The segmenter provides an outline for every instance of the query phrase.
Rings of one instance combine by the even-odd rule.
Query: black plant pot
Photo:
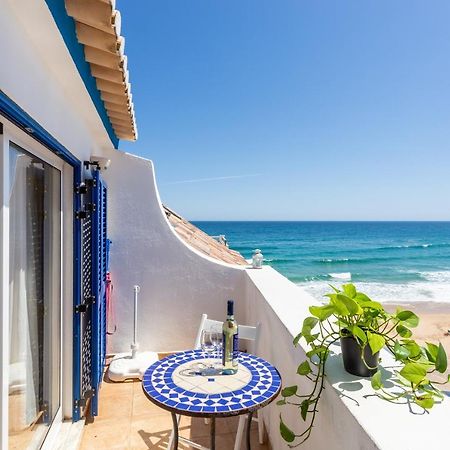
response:
[[[379,356],[379,352],[373,354],[369,345],[366,345],[364,349],[364,356],[365,364],[362,358],[362,350],[357,340],[353,335],[341,336],[341,344],[342,356],[345,370],[351,374],[362,377],[370,377],[376,373],[378,365]]]

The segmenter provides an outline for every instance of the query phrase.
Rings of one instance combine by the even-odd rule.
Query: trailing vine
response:
[[[340,290],[332,286],[333,292],[326,294],[328,302],[322,306],[309,306],[310,316],[304,319],[301,331],[294,339],[293,343],[296,347],[302,338],[309,346],[306,358],[297,368],[297,374],[309,380],[312,386],[309,392],[302,393],[297,385],[285,387],[281,393],[283,398],[276,403],[280,406],[291,405],[299,409],[301,419],[308,423],[305,430],[300,433],[295,433],[284,423],[280,413],[280,434],[291,448],[299,446],[309,438],[313,430],[319,403],[324,387],[326,362],[330,352],[330,346],[344,337],[353,336],[361,349],[361,359],[368,368],[375,369],[367,365],[364,355],[367,345],[373,355],[377,354],[382,348],[386,348],[394,357],[398,365],[395,372],[396,392],[386,389],[383,383],[381,371],[377,370],[370,380],[376,396],[391,402],[409,401],[426,410],[432,408],[435,404],[443,399],[443,394],[437,386],[450,382],[450,374],[444,382],[430,380],[430,376],[437,372],[443,374],[447,369],[447,356],[442,344],[427,343],[422,347],[413,339],[411,329],[419,325],[419,317],[411,311],[399,309],[393,314],[387,312],[380,303],[372,300],[365,294],[357,291],[353,284],[344,284]]]

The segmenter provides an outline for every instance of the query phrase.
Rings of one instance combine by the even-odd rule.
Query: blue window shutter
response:
[[[94,183],[92,192],[94,208],[93,215],[93,249],[92,253],[93,257],[92,290],[95,297],[95,302],[92,309],[92,377],[93,396],[91,402],[91,414],[94,416],[98,415],[98,398],[99,390],[102,379],[106,356],[106,285],[108,248],[107,231],[107,188],[105,183],[102,179],[99,171],[94,171],[93,176]]]

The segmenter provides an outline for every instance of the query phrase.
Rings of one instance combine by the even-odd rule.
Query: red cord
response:
[[[110,271],[106,275],[106,309],[107,331],[107,335],[111,335],[115,333],[117,329],[115,318],[115,316],[112,299],[113,289],[112,277]],[[111,327],[113,327],[113,331],[110,331]]]

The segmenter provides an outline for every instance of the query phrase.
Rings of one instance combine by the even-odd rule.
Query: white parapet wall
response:
[[[335,355],[329,358],[326,369],[326,386],[319,404],[319,413],[310,439],[299,448],[315,450],[369,450],[373,449],[394,450],[414,450],[450,448],[448,444],[438,430],[445,430],[450,417],[450,397],[437,405],[430,412],[425,413],[419,408],[411,408],[405,404],[393,404],[374,396],[369,379],[363,379],[347,374],[343,368],[339,346],[332,349]],[[305,379],[296,375],[297,366],[305,357],[305,349],[302,345],[294,349],[292,341],[301,329],[304,318],[309,316],[308,306],[316,302],[310,295],[270,267],[265,267],[261,270],[247,269],[246,287],[247,309],[244,316],[247,323],[261,323],[261,338],[257,353],[276,366],[282,375],[284,386],[299,385],[299,390],[307,394],[309,386],[305,386]],[[279,414],[283,413],[283,418],[290,428],[300,434],[306,426],[302,420],[298,408],[285,406],[280,407],[273,403],[263,410],[264,420],[268,430],[273,449],[280,450],[289,448],[279,434]],[[381,358],[386,368],[394,363],[387,353],[383,353]]]
[[[204,255],[184,243],[170,225],[163,210],[157,189],[152,162],[123,152],[111,151],[103,154],[112,160],[110,166],[103,174],[108,186],[108,225],[108,236],[112,240],[111,253],[111,271],[113,282],[113,306],[117,330],[109,339],[108,352],[121,352],[129,350],[132,335],[133,313],[133,285],[140,285],[138,324],[138,339],[141,350],[168,351],[192,348],[202,312],[215,319],[224,319],[226,312],[226,299],[236,300],[238,320],[242,313],[245,300],[245,271],[243,267],[225,264]]]

